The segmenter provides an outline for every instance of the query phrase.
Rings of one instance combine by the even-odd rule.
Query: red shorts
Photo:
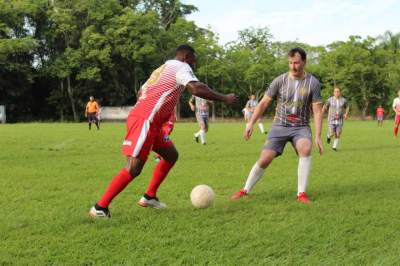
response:
[[[164,124],[163,125],[161,129],[163,134],[166,135],[170,135],[172,133],[174,126],[175,125],[171,122],[168,122]]]
[[[127,131],[123,144],[122,150],[124,155],[129,156],[140,158],[141,160],[146,161],[150,152],[161,148],[168,148],[174,145],[172,141],[163,132],[161,126],[153,124],[151,124],[149,120],[140,117],[134,116],[129,116],[126,123]]]
[[[395,118],[395,122],[396,124],[400,124],[400,115],[396,115]]]

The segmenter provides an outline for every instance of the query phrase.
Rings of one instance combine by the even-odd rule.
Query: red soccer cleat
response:
[[[306,193],[304,192],[300,192],[302,193],[299,193],[297,197],[297,201],[305,204],[309,204],[310,202],[310,201]]]
[[[248,195],[247,191],[245,189],[241,189],[241,190],[235,193],[231,196],[231,200],[237,200],[243,197]]]

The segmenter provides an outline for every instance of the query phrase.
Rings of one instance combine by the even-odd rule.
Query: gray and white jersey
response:
[[[326,103],[326,108],[329,108],[328,117],[328,124],[337,125],[342,125],[343,123],[344,112],[348,106],[347,101],[344,97],[335,98],[333,95],[332,97],[328,98],[327,102]]]
[[[246,104],[246,108],[248,108],[252,111],[254,111],[255,107],[257,106],[258,102],[257,100],[248,100]]]
[[[200,114],[202,116],[208,116],[209,114],[209,107],[208,102],[207,100],[196,96],[192,96],[192,97],[191,101],[193,102],[194,101],[196,109],[196,113]]]
[[[312,107],[312,103],[322,102],[320,87],[320,82],[312,75],[307,73],[303,79],[294,79],[289,76],[289,73],[285,73],[275,78],[265,93],[269,97],[278,99],[274,121],[274,125],[277,125],[291,127],[297,127],[308,126]]]

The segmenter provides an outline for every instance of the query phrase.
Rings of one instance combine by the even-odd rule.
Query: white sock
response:
[[[264,127],[262,123],[258,123],[259,128],[262,134],[263,133],[265,132]]]
[[[310,172],[311,166],[311,156],[307,156],[309,157],[301,157],[299,158],[298,169],[298,194],[302,192],[306,192],[307,185],[308,181],[308,177]]]
[[[199,135],[200,133],[200,139],[202,144],[206,143],[205,142],[205,134],[206,134],[204,130],[200,130],[199,133],[200,131]]]
[[[334,146],[332,147],[336,149],[339,142],[339,139],[336,138],[334,141],[333,145]]]
[[[199,137],[201,133],[201,130],[200,130],[194,134],[195,137]]]
[[[256,162],[252,168],[248,176],[244,189],[249,193],[254,186],[263,175],[265,171],[265,169],[259,167],[258,163]]]

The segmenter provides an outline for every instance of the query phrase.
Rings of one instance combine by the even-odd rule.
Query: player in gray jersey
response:
[[[192,96],[190,100],[189,99],[189,103],[191,110],[195,112],[196,118],[199,124],[200,128],[200,130],[194,134],[194,138],[196,142],[199,142],[199,138],[200,138],[201,144],[205,145],[206,143],[205,136],[208,131],[209,125],[209,101],[206,100],[196,96]]]
[[[323,152],[323,146],[321,140],[322,116],[322,101],[320,91],[320,82],[312,75],[305,72],[304,69],[306,62],[306,54],[304,50],[300,48],[293,48],[288,52],[289,72],[281,75],[273,81],[260,102],[257,106],[253,115],[244,132],[244,139],[249,140],[253,131],[253,126],[269,105],[273,99],[277,99],[277,104],[274,122],[259,158],[252,168],[249,174],[246,182],[244,188],[232,196],[233,200],[241,198],[247,195],[258,181],[263,175],[265,170],[275,157],[281,155],[287,142],[291,142],[295,149],[299,157],[298,170],[298,182],[297,201],[308,204],[309,200],[306,191],[311,164],[312,137],[309,125],[310,112],[313,111],[315,127],[315,143],[318,148],[321,156]]]
[[[249,122],[254,112],[256,105],[257,107],[258,102],[255,95],[253,94],[252,94],[246,104],[244,110],[243,108],[245,120],[247,122]],[[261,133],[266,134],[267,132],[266,130],[265,132],[264,126],[261,121],[261,119],[260,118],[257,122],[258,124],[259,130],[260,128]]]
[[[330,144],[332,136],[334,139],[332,149],[337,152],[337,147],[340,139],[343,127],[343,123],[344,119],[347,119],[349,112],[349,107],[346,99],[341,96],[341,91],[339,87],[334,87],[334,96],[330,97],[326,102],[323,108],[323,112],[329,110],[328,115],[328,126],[327,143]]]

